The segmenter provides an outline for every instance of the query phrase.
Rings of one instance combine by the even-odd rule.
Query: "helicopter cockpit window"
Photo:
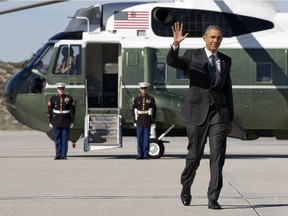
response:
[[[43,87],[45,84],[45,78],[44,78],[47,73],[49,69],[49,65],[53,51],[53,46],[52,44],[48,44],[47,46],[40,50],[36,53],[35,57],[31,58],[31,60],[28,64],[28,67],[31,67],[31,70],[27,70],[23,75],[23,82],[21,82],[22,87],[21,88],[23,87],[23,91],[27,93],[41,94],[42,92]]]
[[[272,64],[270,63],[257,63],[256,68],[256,82],[265,83],[271,83],[272,81]]]
[[[164,83],[166,80],[165,67],[165,63],[161,62],[156,62],[154,65],[154,82],[157,83]]]
[[[35,62],[33,66],[32,65],[33,69],[34,69],[40,72],[40,73],[47,74],[49,67],[49,65],[53,50],[53,46],[49,46],[41,55]]]
[[[59,47],[57,55],[57,59],[56,64],[54,67],[54,73],[58,75],[80,75],[81,73],[81,52],[80,45],[71,45],[69,48],[68,45],[64,45]]]

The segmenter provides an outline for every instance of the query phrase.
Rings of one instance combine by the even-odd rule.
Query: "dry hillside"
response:
[[[23,63],[7,63],[0,61],[0,130],[8,130],[25,129],[29,129],[15,120],[13,116],[11,116],[7,109],[6,110],[4,95],[4,91],[6,82],[8,81],[11,76],[18,71],[22,64]]]

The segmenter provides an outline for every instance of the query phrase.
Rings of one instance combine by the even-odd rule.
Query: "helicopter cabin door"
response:
[[[121,117],[119,113],[119,106],[120,102],[119,100],[121,92],[120,75],[121,49],[120,44],[112,43],[88,43],[86,46],[85,52],[86,59],[85,64],[86,68],[85,77],[87,83],[86,88],[86,110],[84,140],[84,150],[88,151],[89,150],[109,148],[122,146],[121,125]]]
[[[118,62],[119,58],[120,44],[107,44],[91,43],[86,45],[86,76],[87,84],[88,104],[88,108],[118,108],[119,78],[119,69]]]

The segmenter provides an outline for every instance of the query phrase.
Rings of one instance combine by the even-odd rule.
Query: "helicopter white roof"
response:
[[[205,0],[175,0],[175,2],[151,3],[113,3],[100,5],[96,5],[80,9],[76,12],[74,17],[83,17],[79,19],[72,19],[65,31],[71,30],[75,31],[80,30],[84,31],[83,37],[88,41],[99,40],[103,42],[114,41],[122,44],[123,47],[131,47],[148,46],[162,48],[166,48],[171,45],[172,37],[160,37],[155,35],[150,26],[152,10],[156,7],[171,8],[208,10],[243,15],[268,20],[274,23],[274,28],[245,35],[223,39],[221,46],[223,48],[255,47],[276,48],[288,47],[288,41],[283,39],[288,37],[288,13],[278,11],[274,2],[265,0]],[[147,20],[147,26],[142,32],[138,29],[119,29],[115,30],[115,11],[126,12],[138,12],[145,13],[144,15]],[[204,45],[202,38],[191,38],[189,37],[180,44],[184,47],[191,47],[192,43],[194,48],[201,47]],[[105,30],[100,30],[100,17],[105,23]],[[85,16],[89,18],[91,24],[87,26],[88,21],[84,20]]]

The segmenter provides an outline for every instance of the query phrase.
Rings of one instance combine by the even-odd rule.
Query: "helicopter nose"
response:
[[[16,77],[15,79],[15,74],[6,84],[4,94],[5,99],[6,103],[6,106],[8,110],[11,114],[11,115],[15,116],[17,114],[17,110],[15,106],[16,93],[17,79]]]
[[[20,105],[22,104],[21,102],[17,102],[18,90],[17,85],[18,87],[19,77],[19,72],[13,76],[6,84],[4,94],[5,99],[6,103],[6,106],[11,115],[22,124],[27,125],[27,122],[29,122],[24,106]]]
[[[15,100],[15,94],[16,86],[16,82],[15,82],[16,80],[14,75],[12,78],[10,78],[6,84],[4,94],[6,102],[7,105],[11,105],[14,104]]]

